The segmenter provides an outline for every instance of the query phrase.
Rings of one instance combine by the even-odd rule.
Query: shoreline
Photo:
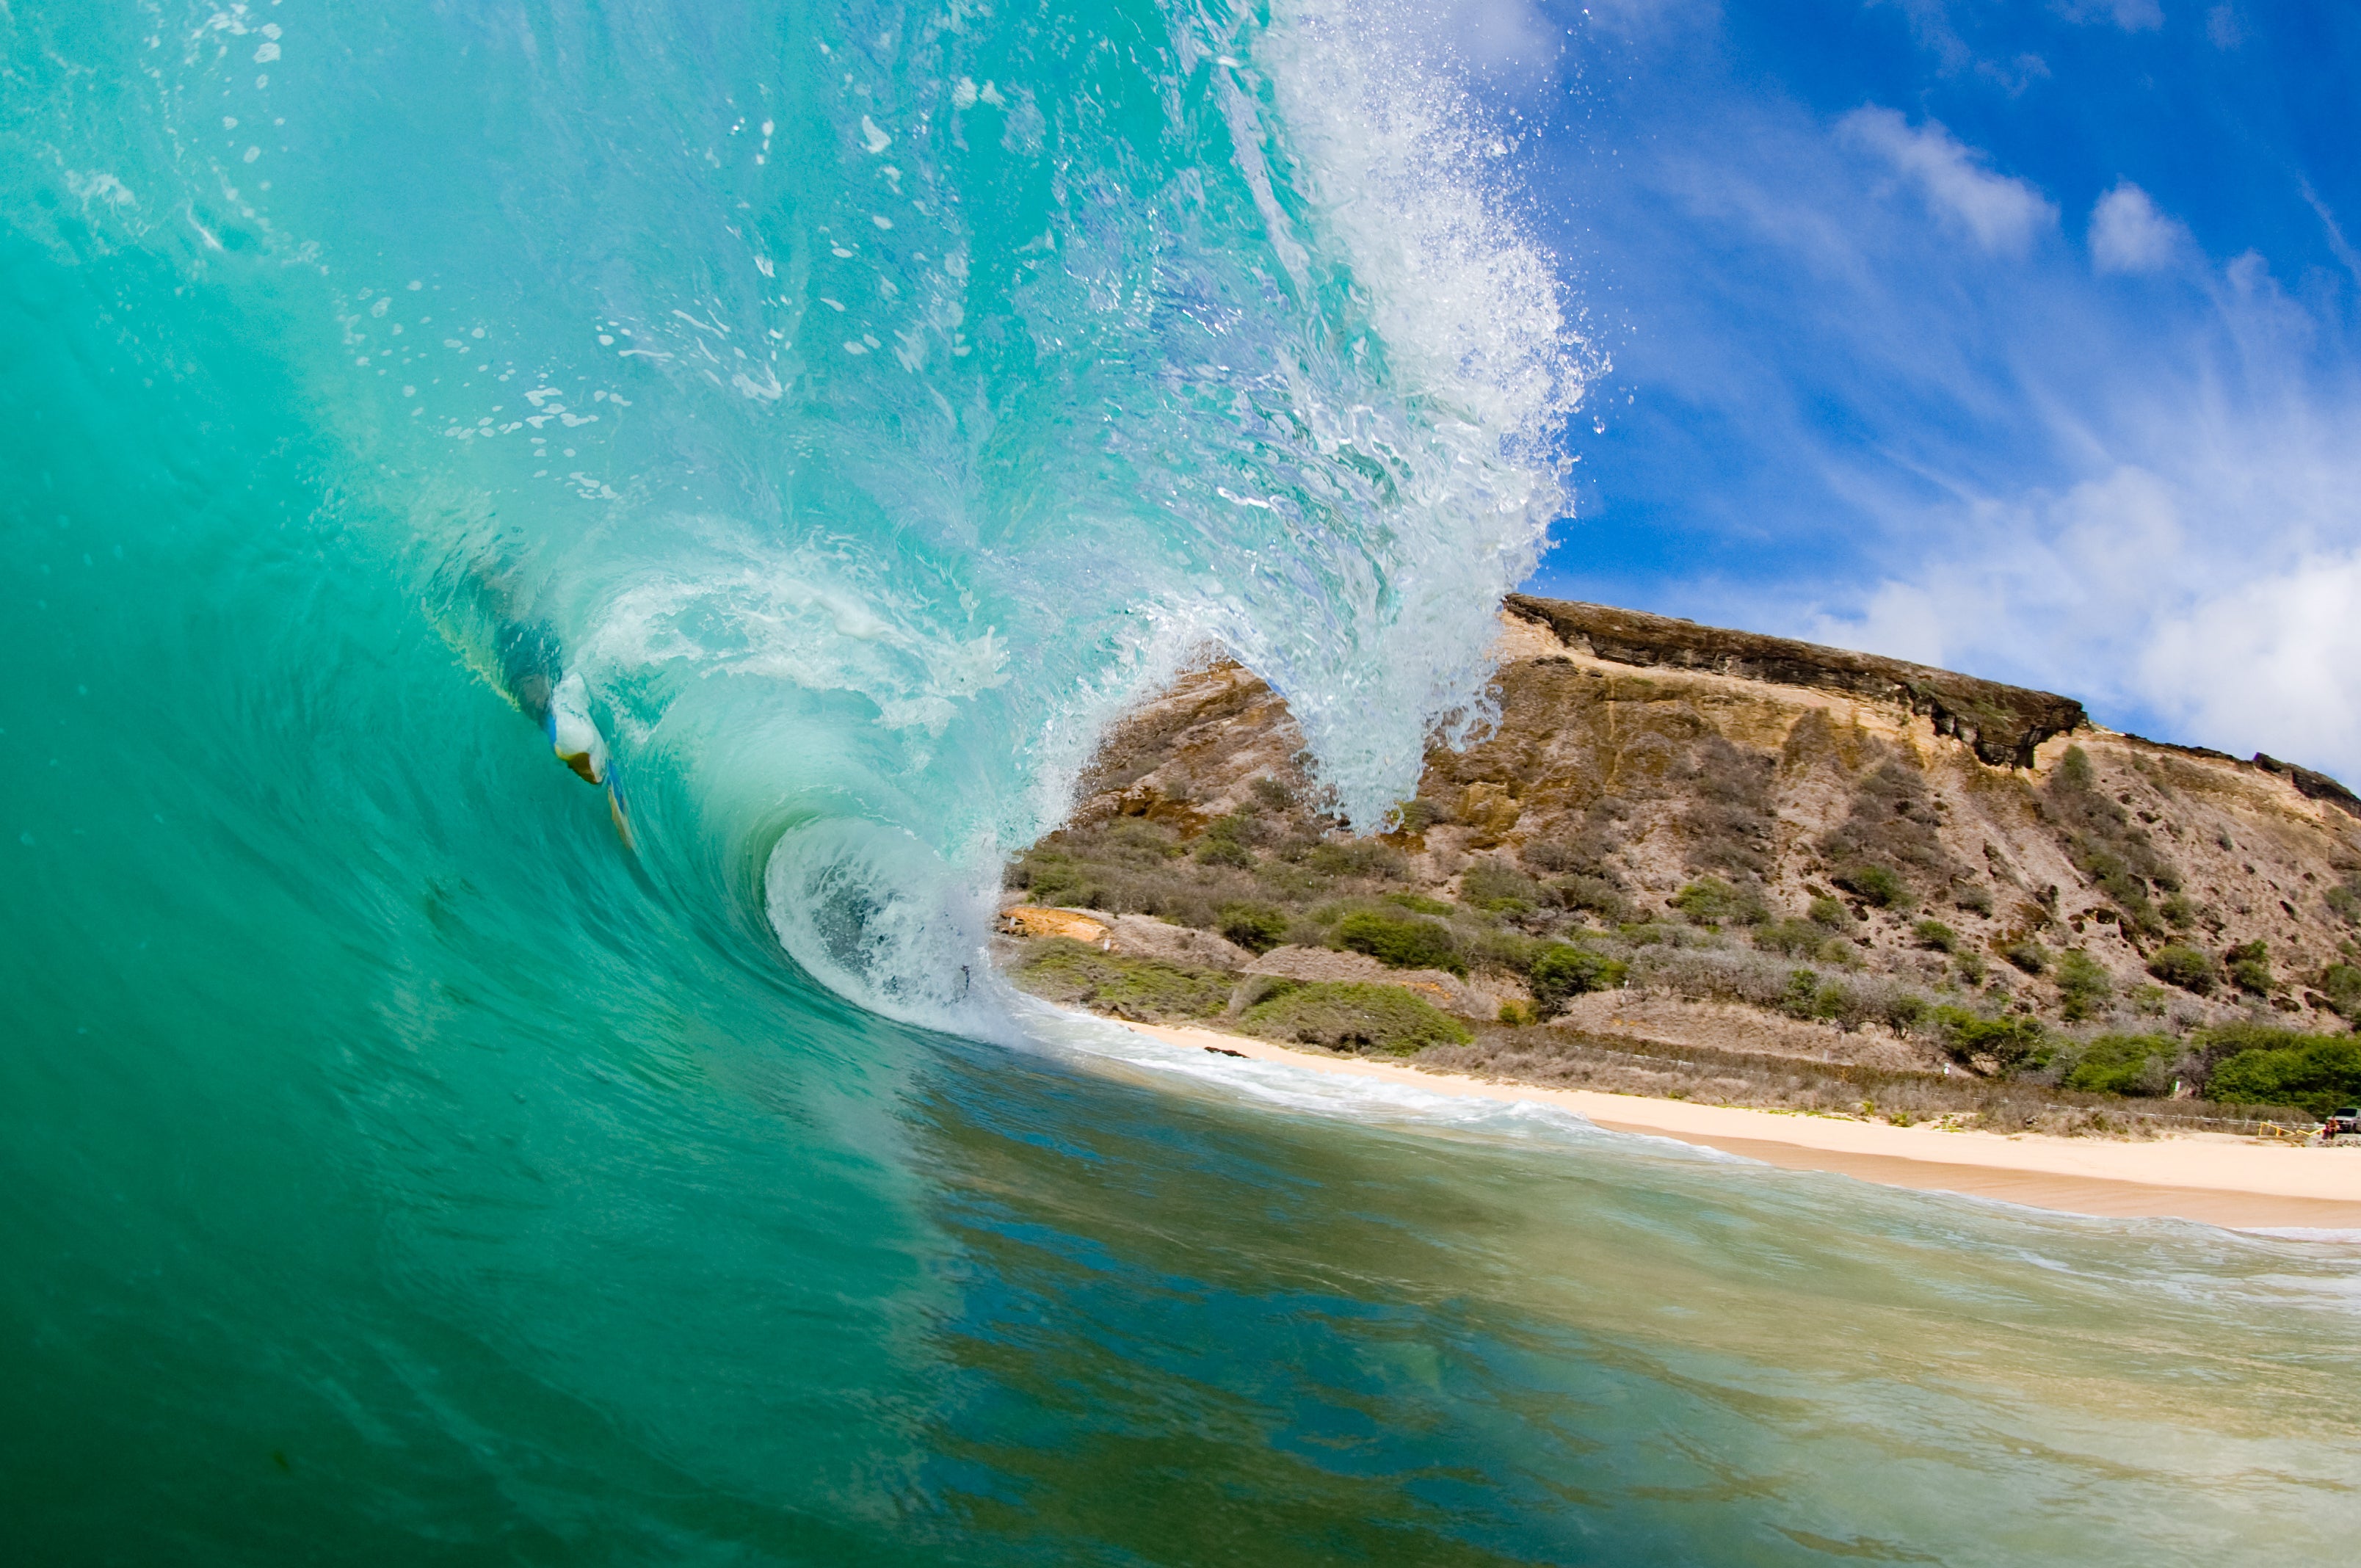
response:
[[[1407,1063],[1325,1055],[1196,1025],[1149,1025],[1105,1019],[1171,1045],[1203,1047],[1338,1075],[1404,1081],[1436,1094],[1557,1105],[1609,1130],[1670,1138],[1752,1158],[1781,1168],[1818,1170],[1909,1190],[1947,1191],[2061,1212],[2112,1218],[2179,1218],[2231,1228],[2361,1230],[2361,1150],[2275,1146],[2230,1138],[2173,1137],[2134,1143],[1898,1126],[1841,1118],[1551,1087],[1424,1069]]]

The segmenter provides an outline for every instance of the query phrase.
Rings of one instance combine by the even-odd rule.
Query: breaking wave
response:
[[[1449,17],[1344,5],[639,3],[418,6],[162,1],[0,6],[0,543],[13,666],[0,696],[7,1030],[0,1043],[0,1489],[27,1560],[503,1562],[1798,1561],[1823,1555],[2086,1561],[2305,1553],[2342,1500],[2353,1423],[2312,1394],[2321,1345],[2352,1346],[2350,1273],[2321,1245],[2042,1219],[1704,1159],[1532,1113],[1343,1091],[1045,1017],[992,988],[982,944],[1004,857],[1055,822],[1110,718],[1210,649],[1234,653],[1285,695],[1344,813],[1372,825],[1413,786],[1426,744],[1481,727],[1495,612],[1564,507],[1556,434],[1599,367],[1557,268],[1516,225],[1505,132],[1433,60]]]

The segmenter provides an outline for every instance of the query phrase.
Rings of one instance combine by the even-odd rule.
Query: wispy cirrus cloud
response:
[[[1631,323],[1604,432],[1584,446],[1587,526],[1570,529],[1536,587],[1894,653],[2081,696],[2103,721],[2166,738],[2281,755],[2360,780],[2361,519],[2361,319],[2332,203],[2278,168],[2197,221],[2167,194],[2189,201],[2183,117],[2160,111],[2147,140],[2121,130],[2147,101],[2133,93],[2046,110],[1952,75],[1945,114],[1906,114],[1879,103],[1825,111],[1754,87],[1769,71],[1697,72],[1695,34],[1625,68],[1652,87],[1642,114],[1609,126],[1616,159],[1582,186],[1584,252],[1597,291]],[[2165,48],[2178,34],[2081,27],[2084,52]],[[2217,49],[2193,27],[2180,43],[2191,74],[2220,70]],[[2256,230],[2248,191],[2274,186],[2273,226]],[[2070,245],[2058,232],[2061,204],[2086,214]],[[2072,57],[2054,29],[2026,37],[2060,60]]]
[[[2300,182],[2303,200],[2318,217],[2332,254],[2357,283],[2361,283],[2361,255],[2348,241],[2335,215],[2307,179]]]
[[[2109,24],[2127,33],[2159,29],[2164,24],[2164,16],[2158,0],[2065,0],[2058,8],[2068,20],[2082,24]]]
[[[2020,254],[2057,219],[2057,209],[2027,182],[1991,171],[1985,158],[1931,120],[1915,127],[1897,111],[1872,105],[1850,112],[1838,125],[1843,137],[1876,156],[1918,190],[1931,210],[1972,237],[1989,254]]]
[[[2026,356],[2022,387],[2056,467],[2088,476],[2064,485],[1949,471],[1950,494],[1916,499],[1890,484],[1876,503],[1885,538],[1868,552],[1891,573],[1804,618],[1822,639],[2073,690],[2112,719],[2243,751],[2263,749],[2361,777],[2361,383],[2349,364],[2317,355],[2323,323],[2272,278],[2263,258],[2249,252],[2202,273],[2192,304],[2161,342],[2079,368],[2063,356]]]
[[[2185,226],[2161,213],[2145,191],[2127,181],[2120,181],[2095,203],[2087,235],[2094,269],[2103,274],[2154,272],[2170,265],[2190,245]]]

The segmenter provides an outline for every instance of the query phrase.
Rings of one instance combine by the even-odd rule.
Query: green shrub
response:
[[[1752,940],[1758,948],[1789,958],[1817,956],[1832,938],[1826,928],[1808,920],[1788,918],[1765,924],[1754,931]]]
[[[1422,797],[1415,797],[1400,804],[1394,811],[1394,831],[1408,834],[1421,833],[1437,822],[1447,819],[1448,814],[1443,806],[1435,801]]]
[[[2361,925],[2361,872],[2348,877],[2343,884],[2331,888],[2323,895],[2324,904],[2332,915],[2348,924]]]
[[[1233,983],[1226,974],[1159,960],[1117,956],[1067,938],[1049,938],[1036,944],[1011,971],[1024,988],[1054,1002],[1084,1006],[1139,1022],[1202,1017],[1219,1014],[1225,1009]]]
[[[1980,883],[1970,883],[1958,885],[1953,889],[1951,896],[1955,907],[1988,916],[1993,913],[1993,902],[1989,889]]]
[[[1973,1064],[1979,1057],[1990,1060],[2004,1075],[2046,1062],[2051,1047],[2047,1032],[2037,1019],[2024,1017],[1984,1018],[1958,1007],[1937,1007],[1933,1018],[1946,1048],[1958,1059]]]
[[[1717,927],[1724,924],[1751,925],[1764,919],[1767,914],[1756,895],[1738,888],[1719,878],[1708,876],[1687,885],[1677,894],[1671,904],[1694,924]]]
[[[2330,964],[2321,974],[2318,988],[2335,1010],[2349,1019],[2361,1012],[2361,968],[2348,963]]]
[[[2071,863],[2100,885],[2133,928],[2152,934],[2160,933],[2167,919],[2150,901],[2149,883],[2172,894],[2180,889],[2179,874],[2145,829],[2135,824],[2121,804],[2100,790],[2087,754],[2078,746],[2069,748],[2042,794],[2043,814],[2061,831]]]
[[[1923,947],[1949,953],[1957,950],[1957,934],[1952,927],[1937,919],[1926,918],[1917,921],[1914,927],[1914,934]]]
[[[1686,862],[1692,870],[1725,872],[1747,880],[1759,879],[1771,869],[1777,817],[1772,787],[1777,762],[1772,755],[1738,747],[1719,735],[1708,735],[1698,742],[1688,760],[1678,829],[1687,847]]]
[[[1240,1022],[1246,1032],[1265,1038],[1345,1049],[1376,1050],[1408,1055],[1435,1044],[1466,1044],[1473,1039],[1471,1032],[1420,997],[1401,987],[1369,983],[1317,982],[1285,986],[1246,1010]]]
[[[1037,905],[1069,907],[1104,907],[1104,895],[1093,870],[1064,852],[1036,848],[1012,864],[1005,879],[1010,885],[1028,890]]]
[[[2215,1059],[2208,1074],[2206,1095],[2214,1101],[2235,1104],[2293,1104],[2317,1116],[2361,1099],[2361,1040],[2350,1036],[2314,1036],[2251,1027],[2214,1031],[2209,1037],[2209,1048],[2218,1049],[2224,1045],[2248,1045]]]
[[[1890,758],[1858,781],[1846,820],[1819,839],[1818,849],[1828,863],[1871,873],[1878,890],[1854,885],[1849,876],[1839,881],[1881,906],[1899,906],[1908,899],[1906,878],[1915,877],[1938,885],[1950,882],[1960,870],[1942,845],[1938,828],[1939,810],[1927,793],[1926,773],[1898,758]]]
[[[2158,948],[2150,957],[2147,971],[2156,979],[2200,995],[2209,994],[2217,983],[2218,972],[2213,960],[2204,952],[2186,945],[2173,944]]]
[[[1291,920],[1287,912],[1271,904],[1239,902],[1224,905],[1217,913],[1219,933],[1233,943],[1256,954],[1266,952],[1283,943]]]
[[[2037,940],[2028,937],[2009,944],[2001,950],[2001,956],[2015,967],[2029,976],[2038,976],[2047,972],[2050,963],[2050,954]]]
[[[2161,913],[2151,901],[2147,884],[2125,860],[2107,849],[2084,844],[2069,856],[2076,867],[2097,883],[2114,903],[2123,920],[2136,929],[2151,934],[2161,931]]]
[[[1587,874],[1579,874],[1560,879],[1551,884],[1551,890],[1559,904],[1566,909],[1596,913],[1610,923],[1620,924],[1631,920],[1633,911],[1628,898],[1614,883],[1603,877]]]
[[[1778,1001],[1779,1009],[1795,1017],[1809,1020],[1836,1021],[1850,1013],[1854,1000],[1849,989],[1836,981],[1825,981],[1813,970],[1799,968],[1792,971],[1786,987]]]
[[[2207,1027],[2192,1037],[2193,1043],[2202,1047],[2210,1062],[2217,1062],[2243,1051],[2293,1048],[2312,1040],[2344,1038],[2347,1036],[2310,1033],[2279,1025],[2249,1018]]]
[[[2112,992],[2112,982],[2105,970],[2079,948],[2059,955],[2057,967],[2057,982],[2060,992],[2062,1015],[2069,1021],[2080,1021],[2090,1017]]]
[[[1471,966],[1492,965],[1522,975],[1553,944],[1545,939],[1532,937],[1512,928],[1490,927],[1456,931],[1462,958]]]
[[[2161,1073],[2179,1054],[2180,1047],[2168,1036],[2152,1034],[2109,1034],[2094,1037],[2080,1048],[2073,1065],[2063,1076],[2060,1086],[2072,1091],[2125,1095],[2156,1095],[2166,1091]]]
[[[1537,906],[1543,895],[1538,880],[1493,860],[1477,860],[1462,874],[1460,898],[1463,903],[1491,913],[1528,913]]]
[[[1869,904],[1882,908],[1906,909],[1916,902],[1906,884],[1895,872],[1883,865],[1864,863],[1848,869],[1834,879],[1838,885],[1856,894]]]
[[[1815,897],[1807,907],[1807,917],[1813,922],[1831,931],[1842,932],[1850,929],[1856,923],[1852,915],[1840,901],[1828,897]]]
[[[1330,936],[1326,927],[1307,916],[1299,915],[1291,918],[1281,945],[1318,947],[1326,945]]]
[[[1449,903],[1415,893],[1398,892],[1381,895],[1384,903],[1421,914],[1442,916],[1447,916],[1455,913],[1455,906]]]
[[[1539,872],[1553,875],[1574,873],[1609,877],[1613,875],[1603,863],[1603,857],[1610,846],[1602,835],[1586,830],[1572,843],[1543,840],[1528,842],[1518,851],[1521,861]]]
[[[1201,837],[1193,853],[1200,863],[1251,870],[1258,861],[1250,843],[1261,836],[1261,826],[1252,815],[1235,812],[1212,821]]]
[[[1176,829],[1166,824],[1140,818],[1125,817],[1105,824],[1094,836],[1097,851],[1111,859],[1136,865],[1158,865],[1173,859],[1184,852]]]
[[[1886,993],[1879,1011],[1883,1020],[1898,1031],[1906,1032],[1923,1023],[1928,1014],[1929,1004],[1925,997],[1914,992],[1893,991]]]
[[[2197,911],[2194,905],[2184,894],[2175,893],[2164,899],[2158,907],[2161,917],[2175,929],[2186,929],[2195,923]]]
[[[1435,920],[1409,916],[1396,916],[1367,910],[1345,916],[1337,925],[1334,938],[1338,946],[1366,954],[1390,967],[1411,969],[1439,969],[1464,976],[1467,970],[1454,932]]]
[[[1262,809],[1279,814],[1290,813],[1297,806],[1297,794],[1290,786],[1269,775],[1256,778],[1250,786],[1257,804]]]
[[[1537,1008],[1544,1018],[1556,1016],[1573,996],[1594,991],[1612,989],[1622,984],[1627,967],[1620,962],[1567,943],[1551,944],[1527,969],[1527,979]]]
[[[2257,995],[2268,995],[2273,988],[2273,977],[2269,967],[2267,943],[2258,939],[2231,947],[2224,954],[2226,970],[2233,982],[2242,991]]]
[[[1388,881],[1404,881],[1409,875],[1409,863],[1399,850],[1374,839],[1345,842],[1322,842],[1312,848],[1303,857],[1303,864],[1317,874],[1333,878]]]

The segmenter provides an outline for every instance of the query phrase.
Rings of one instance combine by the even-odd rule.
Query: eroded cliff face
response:
[[[1246,670],[1224,662],[1190,674],[1115,731],[1085,781],[1070,828],[1019,862],[1018,883],[1046,867],[1042,902],[1093,902],[1218,929],[1222,908],[1261,897],[1290,911],[1290,947],[1319,946],[1318,901],[1403,894],[1491,914],[1537,938],[1594,933],[1719,946],[1916,987],[1928,999],[2094,1026],[2188,1027],[2259,1013],[2312,1031],[2344,1029],[2361,900],[2361,802],[2323,774],[2153,741],[2096,727],[2074,700],[1884,659],[1609,609],[1517,596],[1504,610],[1497,729],[1464,751],[1432,751],[1417,795],[1389,830],[1365,839],[1318,814],[1285,703]],[[1524,993],[1476,942],[1470,982],[1492,981],[1471,1007]],[[1635,1004],[1630,995],[1569,1005],[1575,1021]],[[1096,851],[1126,821],[1139,824],[1129,851]]]

